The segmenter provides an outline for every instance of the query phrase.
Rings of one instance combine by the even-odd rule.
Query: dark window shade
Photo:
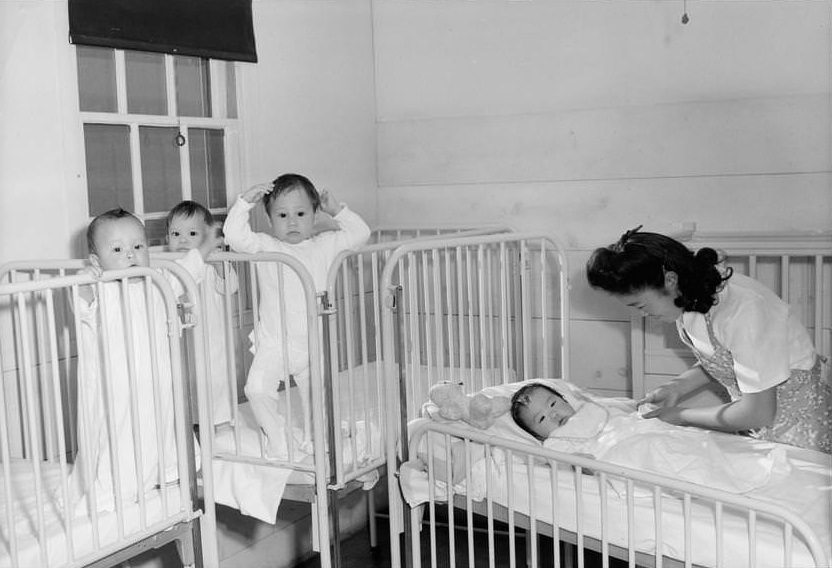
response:
[[[252,62],[257,60],[252,18],[252,0],[69,0],[70,43],[76,44],[204,57],[217,59]]]

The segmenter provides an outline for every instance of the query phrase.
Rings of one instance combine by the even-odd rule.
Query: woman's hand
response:
[[[681,381],[677,379],[664,384],[651,391],[643,398],[637,402],[637,406],[648,404],[652,404],[660,407],[649,412],[644,415],[645,418],[650,418],[657,417],[660,412],[664,409],[675,407],[685,393]]]
[[[674,379],[658,387],[637,402],[637,407],[646,404],[652,404],[660,407],[643,414],[645,418],[657,417],[660,410],[676,407],[681,399],[709,383],[711,379],[698,365],[694,365]]]
[[[666,406],[651,411],[644,414],[642,418],[657,418],[662,421],[671,424],[683,426],[688,424],[682,417],[683,408],[673,405],[675,406]]]

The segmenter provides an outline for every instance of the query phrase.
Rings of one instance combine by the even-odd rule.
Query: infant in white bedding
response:
[[[772,474],[788,472],[789,468],[784,447],[734,435],[669,424],[661,421],[642,418],[634,400],[595,397],[561,381],[531,381],[518,389],[512,397],[511,415],[516,425],[541,442],[548,449],[591,456],[599,460],[638,469],[651,471],[694,483],[705,484],[733,492],[746,492],[768,482]]]

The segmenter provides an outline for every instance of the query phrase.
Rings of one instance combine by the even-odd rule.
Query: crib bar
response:
[[[813,333],[814,345],[819,353],[823,353],[826,346],[823,341],[824,319],[823,317],[824,299],[828,301],[832,292],[832,283],[826,282],[829,289],[825,289],[823,276],[824,258],[821,254],[813,256],[814,276],[814,296],[812,305],[813,323]],[[832,355],[832,353],[827,353],[828,355]]]

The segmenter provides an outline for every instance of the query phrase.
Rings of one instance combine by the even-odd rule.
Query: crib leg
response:
[[[195,542],[200,542],[200,530],[198,521],[192,522],[192,530],[188,531],[184,531],[180,538],[176,538],[175,542],[181,563],[185,567],[195,567],[200,568],[204,565],[201,560],[201,556],[195,546]]]
[[[377,529],[377,523],[375,503],[374,490],[370,489],[367,493],[367,501],[368,519],[370,543],[370,548],[376,548],[378,544]]]
[[[574,568],[577,564],[577,555],[578,549],[577,545],[575,545],[568,543],[562,543],[562,547],[564,559],[564,568]]]
[[[312,546],[314,552],[321,552],[320,531],[318,524],[320,521],[318,513],[317,515],[317,497],[310,502],[312,513],[312,521],[311,525],[312,531]]]
[[[330,512],[329,516],[331,520],[332,558],[332,564],[333,568],[338,568],[341,564],[340,528],[339,510],[338,497],[335,491],[329,491],[329,506]]]

